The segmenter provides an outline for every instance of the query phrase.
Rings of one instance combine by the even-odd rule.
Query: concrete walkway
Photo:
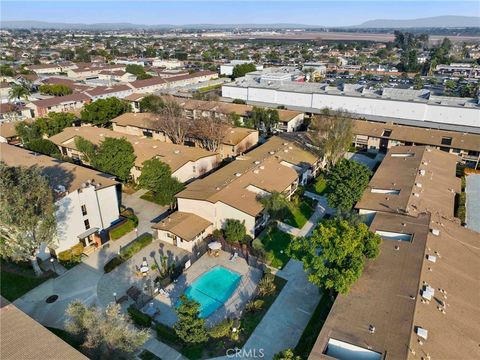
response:
[[[310,218],[302,228],[300,229],[293,227],[282,222],[278,222],[277,227],[282,231],[290,234],[296,237],[302,237],[309,236],[314,229],[318,223],[327,213],[331,214],[335,212],[328,206],[326,198],[317,194],[306,191],[304,195],[313,199],[317,201],[317,205],[314,212]]]
[[[466,196],[466,227],[470,229],[475,231],[480,232],[480,174],[471,174],[466,177],[466,190],[465,188]]]
[[[168,206],[161,206],[152,202],[139,198],[148,191],[142,189],[132,194],[122,194],[123,199],[122,200],[123,205],[128,208],[132,208],[135,212],[135,214],[138,218],[139,222],[138,227],[138,234],[141,234],[147,232],[151,233],[152,231],[151,226],[167,215],[168,210]]]
[[[302,263],[296,260],[291,259],[283,270],[277,271],[277,275],[289,280],[275,301],[247,341],[242,351],[234,358],[252,358],[251,354],[259,354],[262,349],[264,356],[261,358],[268,359],[272,359],[275,354],[288,348],[294,348],[297,344],[304,330],[321,298],[321,294],[318,287],[308,282],[306,273],[304,272]],[[228,360],[228,356],[214,358],[216,359]]]
[[[152,331],[151,337],[147,341],[143,346],[143,348],[149,351],[157,356],[163,360],[188,360],[184,356],[174,349],[161,342],[156,339],[156,334]]]

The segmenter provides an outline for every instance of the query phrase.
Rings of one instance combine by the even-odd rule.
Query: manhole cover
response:
[[[58,295],[53,295],[49,296],[46,300],[46,303],[51,303],[55,302],[58,298]]]

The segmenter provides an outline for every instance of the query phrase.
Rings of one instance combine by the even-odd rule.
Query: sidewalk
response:
[[[174,349],[163,343],[159,341],[155,338],[155,334],[153,333],[147,342],[143,345],[143,349],[145,349],[149,351],[155,355],[163,360],[188,360],[184,356]]]
[[[316,226],[321,219],[328,213],[333,213],[333,210],[328,206],[326,198],[322,196],[306,191],[305,196],[312,198],[318,202],[314,212],[310,218],[304,226],[300,229],[293,227],[282,222],[278,222],[277,227],[282,231],[290,234],[296,237],[302,237],[309,236]]]

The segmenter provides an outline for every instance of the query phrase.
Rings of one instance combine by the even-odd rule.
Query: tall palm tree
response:
[[[29,94],[30,96],[30,91],[28,87],[24,85],[17,84],[13,84],[10,89],[8,97],[9,101],[14,100],[12,99],[17,99],[17,101],[20,101],[20,99],[28,100]]]

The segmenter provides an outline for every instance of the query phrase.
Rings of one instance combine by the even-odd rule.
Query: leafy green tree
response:
[[[51,141],[47,139],[39,138],[38,139],[34,139],[29,142],[25,144],[25,147],[30,150],[33,151],[47,155],[51,156],[56,157],[60,155],[60,151],[56,145]]]
[[[216,339],[228,337],[231,333],[233,325],[233,320],[231,319],[226,319],[211,328],[208,333],[210,337]]]
[[[9,102],[10,101],[15,99],[19,102],[22,98],[23,99],[27,101],[30,95],[30,89],[26,86],[22,84],[13,84],[10,89],[8,95]]]
[[[224,226],[224,231],[225,237],[228,242],[232,244],[234,243],[238,243],[242,242],[246,235],[245,221],[241,221],[236,219],[226,219]]]
[[[277,125],[279,121],[279,114],[277,109],[267,109],[254,106],[250,114],[250,118],[248,119],[247,124],[257,129],[261,129],[264,128],[267,132],[271,132]]]
[[[350,210],[353,206],[361,197],[368,184],[371,175],[371,171],[364,165],[351,160],[342,159],[333,166],[329,171],[326,178],[329,191],[327,198],[329,206],[341,210]]]
[[[74,114],[70,113],[62,112],[49,112],[46,117],[42,117],[38,118],[36,122],[40,129],[41,133],[50,137],[63,131],[66,127],[70,127],[74,122],[76,118]]]
[[[25,144],[30,142],[35,139],[38,139],[42,137],[42,132],[39,125],[35,122],[31,122],[24,121],[20,122],[15,125],[15,129],[22,143]]]
[[[115,175],[122,181],[126,181],[130,175],[130,172],[134,164],[136,158],[132,144],[124,138],[120,138],[120,139],[107,137],[97,146],[89,141],[81,137],[76,137],[75,142],[77,148],[82,154],[84,162],[88,163],[93,167],[103,172]]]
[[[39,168],[35,167],[26,168],[20,167],[10,167],[1,162],[0,163],[0,256],[10,258],[15,261],[30,260],[36,274],[43,273],[38,265],[36,256],[42,244],[49,245],[53,244],[56,230],[56,224],[54,199],[51,187]]]
[[[92,166],[104,172],[115,175],[122,181],[127,181],[136,158],[132,144],[124,138],[119,139],[106,137],[98,147]]]
[[[119,304],[112,303],[107,306],[106,311],[97,307],[88,307],[79,300],[75,300],[67,306],[66,314],[68,318],[65,327],[67,331],[82,338],[83,340],[83,348],[86,349],[93,358],[119,358],[132,357],[145,342],[149,338],[148,330],[139,330],[132,325],[127,316],[122,312]]]
[[[416,74],[414,78],[414,89],[419,90],[423,88],[424,84],[424,83],[420,74]]]
[[[323,289],[330,290],[344,294],[348,293],[350,288],[362,274],[366,258],[372,259],[378,256],[381,240],[380,236],[369,231],[368,227],[363,222],[353,226],[348,221],[336,218],[322,221],[310,238],[296,238],[290,243],[288,251],[291,256],[303,262],[304,269],[308,272],[308,280]]]
[[[157,159],[151,159],[144,162],[141,174],[138,180],[140,186],[149,190],[152,192],[154,197],[160,204],[165,205],[172,204],[174,201],[174,195],[184,188],[183,184],[173,177],[169,165]]]
[[[73,93],[72,89],[66,85],[60,84],[44,84],[39,87],[39,89],[40,93],[45,95],[62,96],[68,95]]]
[[[152,76],[146,73],[144,67],[140,65],[134,64],[129,64],[128,66],[127,64],[125,71],[134,75],[136,75],[139,80],[152,78]]]
[[[160,96],[152,95],[148,95],[143,98],[140,102],[140,108],[141,112],[145,112],[158,113],[165,107],[165,104],[163,100]]]
[[[97,147],[91,142],[82,137],[75,137],[75,145],[77,149],[81,154],[82,152],[82,159],[85,163],[92,164],[93,164],[97,151]]]
[[[287,349],[274,355],[273,360],[302,360],[300,356],[296,355],[295,354],[292,349]]]
[[[181,304],[177,307],[176,311],[178,319],[177,323],[174,325],[174,329],[178,337],[188,344],[193,344],[206,342],[208,339],[208,333],[206,327],[206,320],[199,317],[200,313],[200,304],[192,299],[188,299],[184,294],[180,298]]]
[[[265,211],[269,214],[272,219],[277,220],[285,218],[288,214],[289,210],[289,202],[287,198],[281,193],[273,190],[270,194],[260,197],[259,201],[264,207]]]
[[[4,65],[0,65],[0,75],[3,76],[11,77],[15,76],[15,72],[11,67],[11,66],[7,64],[2,64]]]
[[[248,64],[243,64],[235,65],[232,71],[232,78],[234,79],[245,76],[247,73],[251,72],[256,71],[256,65],[252,63],[246,63]]]
[[[104,126],[109,124],[112,119],[132,109],[129,104],[124,101],[119,99],[115,97],[111,97],[106,99],[99,99],[89,104],[85,105],[81,113],[81,120],[86,123],[90,123],[94,125],[100,125]]]

